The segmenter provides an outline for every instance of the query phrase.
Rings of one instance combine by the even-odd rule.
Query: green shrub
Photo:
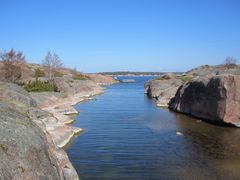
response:
[[[172,78],[168,75],[163,75],[155,79],[158,80],[168,80]]]
[[[45,76],[44,71],[43,72],[40,68],[36,68],[35,71],[34,76],[35,78],[44,77]]]
[[[7,153],[8,149],[7,145],[3,144],[0,144],[0,148],[6,153]]]
[[[35,79],[37,80],[31,81],[29,81],[28,84],[25,85],[24,88],[26,90],[29,92],[38,92],[49,91],[53,91],[58,92],[58,87],[57,89],[56,85],[54,85],[48,81],[42,81]]]

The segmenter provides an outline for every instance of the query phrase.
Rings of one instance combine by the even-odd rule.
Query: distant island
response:
[[[100,72],[99,74],[105,75],[116,76],[160,76],[165,74],[168,72],[143,72],[127,71],[118,71],[114,72]],[[172,72],[170,73],[178,74],[182,74],[182,72]]]

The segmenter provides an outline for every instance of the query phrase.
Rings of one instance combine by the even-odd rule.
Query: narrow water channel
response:
[[[214,179],[240,179],[240,129],[234,128],[227,128],[215,126],[184,115],[174,113],[166,109],[157,108],[152,100],[145,96],[143,86],[145,81],[150,79],[150,77],[135,77],[137,83],[122,83],[110,86],[106,90],[104,94],[91,101],[76,105],[76,109],[81,113],[76,118],[75,126],[81,127],[86,130],[74,140],[67,150],[70,160],[77,171],[82,180],[89,179],[134,179],[138,180],[145,179]]]

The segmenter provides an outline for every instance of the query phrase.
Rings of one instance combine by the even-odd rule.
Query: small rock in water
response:
[[[177,130],[176,135],[182,136],[184,134],[182,133],[178,131]]]
[[[202,122],[202,120],[198,120],[195,122],[200,123]]]

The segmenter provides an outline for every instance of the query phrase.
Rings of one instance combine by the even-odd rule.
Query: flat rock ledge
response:
[[[51,135],[54,142],[57,146],[63,148],[67,146],[72,140],[75,136],[76,135],[77,135],[84,130],[83,129],[78,127],[74,127],[70,125],[75,121],[72,118],[73,115],[77,115],[78,113],[79,112],[74,109],[73,105],[87,100],[91,100],[93,96],[97,95],[103,92],[101,91],[103,90],[94,90],[94,91],[82,93],[79,93],[72,96],[68,96],[64,98],[60,98],[55,96],[49,96],[48,101],[52,103],[43,103],[39,104],[42,110],[43,110],[47,112],[52,116],[44,117],[41,122],[45,122],[45,125],[47,130],[50,134]],[[33,97],[37,95],[32,93],[31,96]]]

